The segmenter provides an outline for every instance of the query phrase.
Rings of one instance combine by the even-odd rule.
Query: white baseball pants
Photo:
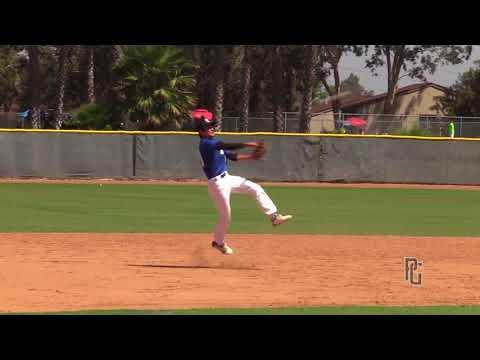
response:
[[[255,198],[263,213],[268,216],[275,214],[277,212],[277,208],[273,202],[261,186],[251,181],[239,176],[233,176],[226,173],[224,177],[219,176],[208,180],[208,191],[219,212],[219,219],[215,229],[214,240],[217,244],[223,244],[231,221],[231,214],[230,197],[231,193],[239,193],[249,195]]]

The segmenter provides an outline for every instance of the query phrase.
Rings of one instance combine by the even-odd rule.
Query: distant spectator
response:
[[[449,137],[453,139],[455,135],[455,125],[453,121],[450,121],[449,125],[448,123],[448,129]]]
[[[30,109],[27,109],[27,110],[23,112],[17,113],[17,128],[23,128],[25,127],[25,123],[27,120],[30,114]]]

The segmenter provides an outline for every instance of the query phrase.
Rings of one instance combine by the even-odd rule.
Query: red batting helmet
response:
[[[191,114],[192,117],[194,121],[196,129],[199,130],[205,130],[209,128],[214,127],[218,124],[217,123],[213,118],[213,114],[207,110],[205,109],[195,109]]]

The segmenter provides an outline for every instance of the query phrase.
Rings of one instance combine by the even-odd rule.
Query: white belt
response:
[[[221,179],[222,178],[223,178],[227,175],[229,174],[226,172],[223,173],[215,177],[209,179],[209,181],[211,181],[215,182]]]

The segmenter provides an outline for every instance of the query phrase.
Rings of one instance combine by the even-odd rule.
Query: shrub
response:
[[[94,104],[84,104],[77,109],[72,112],[72,119],[66,124],[69,128],[89,130],[103,130],[112,129],[112,115],[110,111],[105,107],[100,105]]]
[[[417,136],[428,137],[435,136],[432,132],[426,129],[423,129],[419,127],[413,127],[415,128],[407,129],[402,129],[396,130],[391,132],[392,135],[409,136]]]

